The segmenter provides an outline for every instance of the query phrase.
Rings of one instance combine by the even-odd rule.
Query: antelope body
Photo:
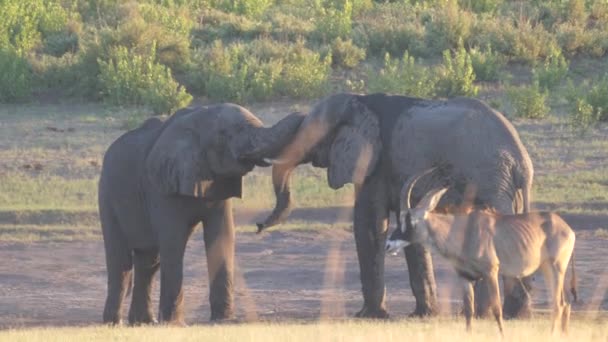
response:
[[[392,252],[411,243],[419,243],[431,245],[443,256],[449,260],[463,280],[463,296],[467,330],[471,330],[471,319],[474,313],[473,281],[483,278],[487,279],[492,312],[502,333],[503,329],[501,304],[498,281],[498,274],[516,278],[521,278],[530,275],[541,268],[553,302],[552,313],[552,332],[560,320],[562,332],[567,332],[571,306],[566,302],[563,290],[566,270],[574,249],[575,235],[572,229],[559,215],[549,212],[541,212],[507,215],[481,210],[472,210],[464,213],[450,214],[433,212],[442,195],[446,192],[447,188],[437,189],[429,192],[414,209],[409,209],[409,194],[416,180],[406,182],[408,209],[402,211],[401,227],[394,231],[387,242],[387,251]],[[571,290],[576,301],[574,270],[573,265]]]

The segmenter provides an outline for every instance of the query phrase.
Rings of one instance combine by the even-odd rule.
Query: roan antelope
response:
[[[433,212],[447,188],[435,189],[426,194],[414,209],[410,205],[410,195],[413,187],[419,177],[429,172],[430,170],[405,182],[402,192],[402,202],[408,206],[401,213],[401,225],[391,235],[386,244],[387,252],[395,252],[411,243],[419,243],[431,245],[442,255],[448,259],[463,280],[463,296],[467,330],[471,330],[471,319],[474,313],[473,281],[483,278],[488,279],[489,293],[492,312],[499,326],[501,334],[503,333],[502,313],[498,279],[499,274],[517,278],[528,276],[541,268],[553,302],[552,313],[552,331],[554,332],[560,319],[562,332],[567,333],[570,313],[570,304],[565,300],[564,284],[567,267],[573,252],[575,240],[575,234],[568,224],[557,214],[549,212],[541,212],[505,215],[485,210],[472,210],[467,213],[446,214]],[[572,268],[571,291],[576,302],[574,262]]]

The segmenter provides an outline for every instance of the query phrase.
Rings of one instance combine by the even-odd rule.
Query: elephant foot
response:
[[[158,323],[156,324],[162,325],[174,327],[187,327],[187,325],[183,319],[180,319],[178,320],[162,321],[161,319],[160,323]]]
[[[385,308],[381,308],[371,309],[364,305],[362,309],[354,315],[356,316],[354,317],[361,318],[382,319],[388,319],[390,315],[389,314]]]
[[[151,325],[158,324],[158,322],[153,316],[153,314],[149,313],[141,315],[133,314],[129,314],[129,324],[133,326],[147,325]]]
[[[419,318],[432,317],[438,315],[438,310],[432,307],[426,306],[417,306],[415,310],[407,316],[414,318]]]
[[[225,310],[227,311],[216,312],[212,312],[211,314],[210,321],[216,322],[217,321],[225,321],[234,319],[234,314],[232,310]]]
[[[117,319],[119,320],[112,320],[108,321],[104,320],[103,323],[111,327],[119,326],[123,323],[121,319]]]
[[[503,308],[503,317],[506,319],[528,319],[532,317],[532,310],[530,293],[531,289],[530,279],[523,279],[521,283],[517,284],[511,293],[505,294],[505,298]]]
[[[532,309],[530,303],[525,304],[521,305],[517,305],[512,303],[508,305],[506,301],[503,310],[503,315],[504,319],[528,319],[532,318]]]
[[[117,314],[112,314],[104,313],[103,318],[103,324],[105,324],[111,326],[115,326],[122,325],[122,318]]]

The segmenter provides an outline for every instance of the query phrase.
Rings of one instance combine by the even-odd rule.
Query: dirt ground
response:
[[[349,318],[362,306],[358,266],[352,232],[340,227],[324,231],[298,230],[282,231],[275,229],[257,236],[252,225],[251,232],[239,231],[237,235],[237,261],[235,305],[237,310],[237,321],[261,320],[282,321]],[[90,325],[100,323],[105,295],[105,267],[102,241],[83,241],[79,242],[0,243],[0,328],[42,326]],[[605,316],[608,309],[608,240],[595,237],[591,232],[581,232],[578,237],[575,251],[580,303],[574,305],[573,318],[587,313],[592,317]],[[209,317],[208,286],[202,234],[198,229],[188,245],[185,263],[185,302],[187,324],[207,323]],[[410,290],[404,257],[402,253],[397,256],[386,256],[387,305],[393,318],[403,318],[414,309],[414,299]],[[460,292],[456,286],[456,275],[440,257],[433,254],[440,302],[444,313],[455,313],[460,307]],[[546,290],[540,276],[535,276],[534,306],[537,312],[546,312],[547,304]],[[158,282],[155,287],[156,301],[158,296]]]

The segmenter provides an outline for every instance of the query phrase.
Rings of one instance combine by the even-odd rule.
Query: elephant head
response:
[[[309,162],[318,167],[326,167],[329,186],[334,189],[339,189],[347,183],[353,183],[357,186],[363,183],[366,177],[372,173],[378,162],[381,149],[380,126],[378,118],[368,107],[361,103],[355,94],[342,93],[327,97],[316,104],[302,122],[290,143],[285,146],[277,159],[273,160],[273,184],[277,200],[274,210],[264,222],[258,224],[258,231],[279,223],[286,218],[292,208],[289,181],[291,173],[298,164]]]
[[[163,126],[161,132],[149,151],[146,160],[146,170],[150,181],[158,190],[167,195],[181,195],[214,200],[219,200],[231,197],[242,197],[242,184],[241,177],[256,166],[270,166],[264,159],[275,158],[283,146],[292,138],[304,117],[302,113],[293,113],[287,116],[271,127],[264,127],[261,121],[246,109],[233,104],[214,105],[183,109],[175,113]]]

